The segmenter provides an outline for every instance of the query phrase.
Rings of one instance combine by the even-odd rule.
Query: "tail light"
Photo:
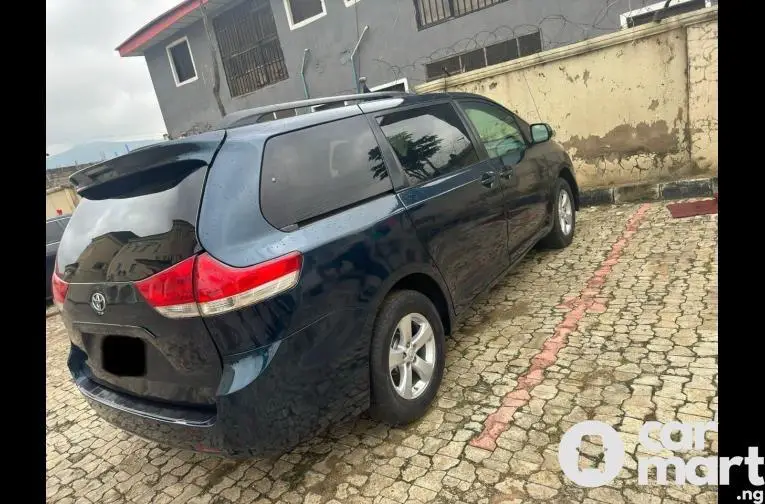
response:
[[[181,318],[198,316],[199,312],[195,300],[193,281],[194,266],[196,257],[193,256],[176,264],[170,268],[162,271],[135,284],[139,291],[150,305],[163,315],[172,318]]]
[[[257,303],[293,288],[298,282],[303,259],[300,253],[294,252],[281,257],[249,267],[239,268],[228,266],[218,261],[206,253],[186,259],[170,268],[134,284],[150,305],[163,315],[172,318],[217,315]]]
[[[250,267],[236,268],[225,265],[205,253],[198,257],[195,270],[196,282],[196,297],[202,316],[215,315],[256,303],[292,288],[297,284],[302,263],[302,256],[296,252]]]
[[[53,302],[57,309],[61,310],[65,300],[69,286],[69,284],[61,279],[57,273],[57,267],[54,267],[54,271],[52,277],[52,282],[51,282]]]

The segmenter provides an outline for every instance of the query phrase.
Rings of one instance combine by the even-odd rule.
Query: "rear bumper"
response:
[[[230,357],[224,360],[246,361],[252,355],[268,356],[247,380],[247,385],[232,392],[217,396],[215,405],[208,408],[187,406],[147,400],[102,386],[88,376],[87,366],[78,365],[76,355],[79,351],[74,345],[70,357],[70,367],[76,384],[91,406],[102,418],[121,429],[168,446],[229,456],[267,456],[282,453],[333,424],[364,411],[369,403],[368,338],[359,337],[364,318],[360,312],[338,311],[285,339],[245,356]]]

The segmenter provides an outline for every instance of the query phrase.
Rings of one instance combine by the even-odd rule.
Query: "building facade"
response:
[[[370,90],[410,90],[420,83],[506,61],[597,36],[635,24],[650,22],[667,2],[654,0],[373,0],[186,0],[139,30],[116,49],[124,57],[144,55],[170,138],[211,129],[225,114],[257,106],[300,99],[357,92],[359,77],[364,77]],[[678,13],[711,5],[711,0],[674,0],[663,13]]]

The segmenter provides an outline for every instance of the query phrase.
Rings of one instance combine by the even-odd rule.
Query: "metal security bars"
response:
[[[432,80],[447,76],[465,72],[540,52],[542,48],[541,32],[538,31],[447,58],[426,64],[426,80]]]
[[[414,0],[417,17],[418,26],[421,29],[458,17],[507,1],[508,0]]]
[[[285,79],[289,77],[269,0],[248,0],[222,13],[214,19],[213,24],[231,96],[240,96]]]

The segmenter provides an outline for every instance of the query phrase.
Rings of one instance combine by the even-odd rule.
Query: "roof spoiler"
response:
[[[225,137],[225,131],[213,131],[187,138],[154,144],[134,150],[126,154],[85,168],[76,172],[68,178],[80,196],[88,198],[104,192],[112,193],[121,186],[121,192],[131,185],[128,181],[136,182],[138,178],[155,172],[160,169],[168,175],[186,173],[204,165],[210,165]]]

